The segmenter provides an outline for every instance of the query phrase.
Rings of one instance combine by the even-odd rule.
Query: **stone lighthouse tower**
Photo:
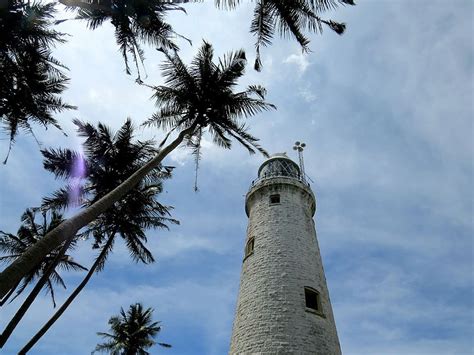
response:
[[[246,196],[245,209],[249,219],[241,275],[240,287],[231,340],[230,354],[319,354],[324,355],[341,354],[341,352],[313,220],[316,208],[316,204],[314,194],[300,172],[299,166],[284,154],[276,154],[267,160],[260,166],[257,179],[253,181],[250,189]]]

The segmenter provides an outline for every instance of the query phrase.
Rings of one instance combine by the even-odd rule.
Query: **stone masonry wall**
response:
[[[270,178],[262,181],[250,190],[246,199],[246,210],[249,216],[246,241],[254,236],[254,252],[243,261],[239,294],[233,327],[230,351],[230,355],[243,354],[314,354],[329,355],[341,353],[313,221],[312,217],[315,211],[315,199],[310,189],[296,179],[282,178]],[[305,307],[304,286],[316,289],[320,294],[323,316],[310,311]],[[280,194],[280,204],[270,204],[271,194]]]

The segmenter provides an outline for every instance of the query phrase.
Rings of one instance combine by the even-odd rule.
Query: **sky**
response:
[[[273,46],[263,49],[263,72],[253,71],[254,39],[248,31],[254,3],[246,1],[235,11],[216,10],[212,1],[185,5],[186,11],[170,14],[168,19],[177,32],[193,40],[193,46],[178,40],[183,60],[189,64],[203,39],[214,44],[216,57],[243,47],[249,60],[247,72],[240,84],[263,84],[268,90],[267,100],[279,108],[247,120],[252,132],[269,153],[284,152],[296,160],[292,146],[296,140],[306,142],[305,167],[317,199],[316,228],[343,354],[469,354],[473,352],[473,220],[473,5],[471,1],[416,0],[359,1],[357,6],[340,8],[327,17],[347,23],[347,32],[341,37],[326,29],[323,35],[310,34],[312,52],[305,55],[293,40],[275,38]],[[148,246],[158,260],[152,265],[134,264],[122,243],[117,243],[104,271],[94,276],[84,291],[30,354],[89,354],[101,339],[95,333],[108,330],[107,319],[136,301],[154,309],[154,317],[164,327],[156,340],[174,345],[171,349],[153,348],[151,354],[226,354],[229,346],[234,310],[237,298],[247,222],[244,206],[245,195],[264,157],[250,154],[236,143],[231,151],[218,148],[205,136],[199,174],[199,192],[193,192],[194,166],[189,150],[180,147],[164,162],[175,167],[173,179],[166,181],[161,203],[175,206],[172,215],[182,223],[178,226],[148,232]],[[71,35],[68,42],[57,47],[54,54],[70,68],[71,83],[63,98],[80,108],[56,116],[69,137],[53,129],[35,131],[42,146],[80,148],[80,140],[74,136],[73,117],[92,123],[103,122],[116,130],[130,116],[137,127],[137,139],[164,137],[164,132],[138,126],[155,111],[151,90],[134,83],[135,76],[127,76],[109,23],[92,32],[80,21],[66,21],[58,29]],[[16,141],[7,165],[0,167],[0,230],[14,233],[20,225],[20,217],[25,208],[39,205],[42,199],[61,184],[43,169],[37,142],[25,134]],[[42,294],[1,353],[14,354],[54,312],[49,298]],[[150,47],[146,47],[146,82],[155,85],[163,83],[158,65],[164,56]],[[68,290],[57,289],[58,303],[80,282],[84,273],[63,273]],[[91,266],[94,254],[86,240],[72,254],[79,263]],[[1,308],[0,326],[4,327],[21,300]],[[0,141],[0,154],[7,154],[8,138],[5,134]]]

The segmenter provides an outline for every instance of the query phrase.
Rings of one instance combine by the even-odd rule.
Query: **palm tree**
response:
[[[144,309],[140,302],[130,306],[126,314],[122,307],[119,315],[111,317],[108,322],[110,326],[110,333],[97,332],[97,334],[108,340],[104,343],[97,345],[94,352],[107,352],[113,355],[125,354],[128,355],[144,355],[149,354],[146,350],[157,344],[170,349],[171,345],[164,343],[157,343],[153,340],[161,330],[161,326],[159,326],[159,322],[153,322],[152,319],[153,308]]]
[[[271,44],[273,37],[277,31],[282,37],[294,37],[300,45],[304,52],[309,51],[309,40],[303,32],[306,30],[312,32],[317,32],[322,33],[324,24],[338,34],[342,34],[345,29],[345,24],[323,19],[318,14],[335,8],[340,4],[355,5],[354,0],[257,0],[250,28],[250,32],[257,38],[255,45],[256,49],[256,58],[254,67],[257,71],[261,70],[262,64],[260,54],[260,48]],[[222,7],[235,8],[240,2],[240,0],[216,0],[217,7]]]
[[[244,51],[231,53],[215,64],[213,58],[212,46],[205,42],[189,67],[182,62],[178,55],[165,52],[166,60],[163,65],[166,86],[155,86],[155,98],[159,107],[158,113],[147,123],[172,128],[159,147],[158,153],[149,161],[113,190],[63,223],[5,269],[0,275],[0,297],[4,296],[45,254],[65,241],[73,237],[76,233],[125,196],[171,152],[183,142],[190,143],[195,150],[199,148],[200,139],[206,131],[210,133],[216,143],[225,148],[231,148],[231,137],[247,147],[251,154],[256,149],[263,152],[257,143],[257,139],[249,134],[242,119],[276,107],[264,101],[265,89],[257,85],[249,86],[245,91],[233,92],[238,80],[244,73],[246,61]],[[167,145],[165,145],[170,133],[176,130],[180,132],[177,137]]]
[[[156,47],[161,47],[174,50],[178,50],[177,46],[172,39],[176,37],[185,38],[179,35],[173,30],[171,25],[165,22],[165,15],[168,11],[175,10],[186,11],[174,1],[152,0],[95,0],[89,1],[77,0],[60,0],[61,3],[72,9],[78,9],[78,18],[86,20],[89,28],[93,30],[102,25],[105,21],[110,20],[115,29],[115,37],[125,62],[126,73],[131,74],[130,70],[128,56],[131,55],[135,64],[138,75],[138,81],[141,81],[139,65],[143,65],[144,57],[144,53],[141,47],[140,42],[152,45]]]
[[[34,135],[32,128],[33,123],[40,124],[46,127],[51,125],[61,129],[52,113],[76,108],[63,102],[59,95],[63,92],[69,79],[65,75],[63,69],[68,69],[51,55],[51,49],[55,44],[64,42],[63,34],[51,29],[53,15],[55,11],[53,2],[44,4],[34,3],[18,0],[7,0],[5,6],[0,6],[0,78],[0,122],[9,133],[10,143],[9,153],[19,130],[23,130]]]
[[[84,154],[67,149],[43,150],[45,168],[53,173],[56,177],[67,179],[79,178],[83,180],[82,186],[70,184],[54,193],[52,197],[45,198],[43,208],[63,208],[71,203],[79,203],[84,207],[89,206],[113,189],[157,153],[153,140],[133,142],[134,129],[129,118],[115,135],[104,125],[99,123],[98,127],[75,120],[79,136],[86,138],[83,146]],[[117,235],[121,236],[129,250],[132,259],[146,264],[154,262],[153,254],[143,245],[147,240],[144,230],[151,228],[168,228],[165,222],[178,223],[175,219],[168,218],[170,207],[161,205],[157,200],[157,196],[162,192],[162,180],[170,177],[170,168],[157,166],[127,195],[90,224],[82,235],[83,238],[91,236],[93,240],[93,248],[99,249],[99,253],[85,278],[53,316],[22,350],[26,352],[39,340],[63,313],[86,285],[94,273],[103,269],[108,256],[111,252]]]
[[[45,282],[38,282],[3,332],[0,337],[0,347],[2,347],[18,323],[43,287],[50,293],[54,307],[56,306],[53,285],[56,284],[66,288],[63,280],[55,268],[66,270],[88,270],[74,261],[69,255],[61,253],[62,245],[50,253],[39,263],[14,287],[10,291],[1,301],[2,305],[11,297],[16,289],[16,295],[12,298],[10,302],[21,294],[29,284],[33,283],[38,279],[42,280],[45,276]],[[31,246],[37,243],[46,234],[53,229],[63,221],[62,217],[57,211],[53,210],[48,217],[46,212],[42,212],[42,220],[40,224],[36,222],[36,217],[37,209],[27,209],[21,217],[22,224],[16,235],[0,231],[0,251],[4,255],[0,257],[0,261],[5,262],[14,260],[20,256]]]
[[[231,149],[232,137],[245,147],[252,154],[257,150],[263,154],[267,154],[258,144],[258,139],[247,132],[247,128],[238,118],[254,115],[260,111],[276,107],[263,101],[266,93],[265,89],[258,85],[251,85],[245,91],[237,93],[233,92],[237,80],[244,72],[246,61],[245,52],[240,50],[226,56],[216,65],[213,61],[213,47],[205,41],[189,68],[182,62],[178,55],[170,55],[166,50],[161,50],[167,59],[161,66],[166,85],[153,87],[155,92],[153,96],[159,109],[145,124],[167,130],[172,131],[176,129],[182,132],[192,128],[193,134],[184,138],[186,145],[191,148],[197,164],[200,158],[201,140],[206,129],[211,136],[214,143],[223,148]]]

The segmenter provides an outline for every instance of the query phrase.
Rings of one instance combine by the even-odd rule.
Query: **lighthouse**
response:
[[[253,181],[245,199],[245,210],[248,217],[248,225],[244,249],[239,292],[234,320],[229,354],[319,354],[324,355],[341,354],[340,346],[319,248],[313,219],[316,209],[316,199],[299,165],[287,157],[285,153],[273,155],[260,166],[257,179]]]

